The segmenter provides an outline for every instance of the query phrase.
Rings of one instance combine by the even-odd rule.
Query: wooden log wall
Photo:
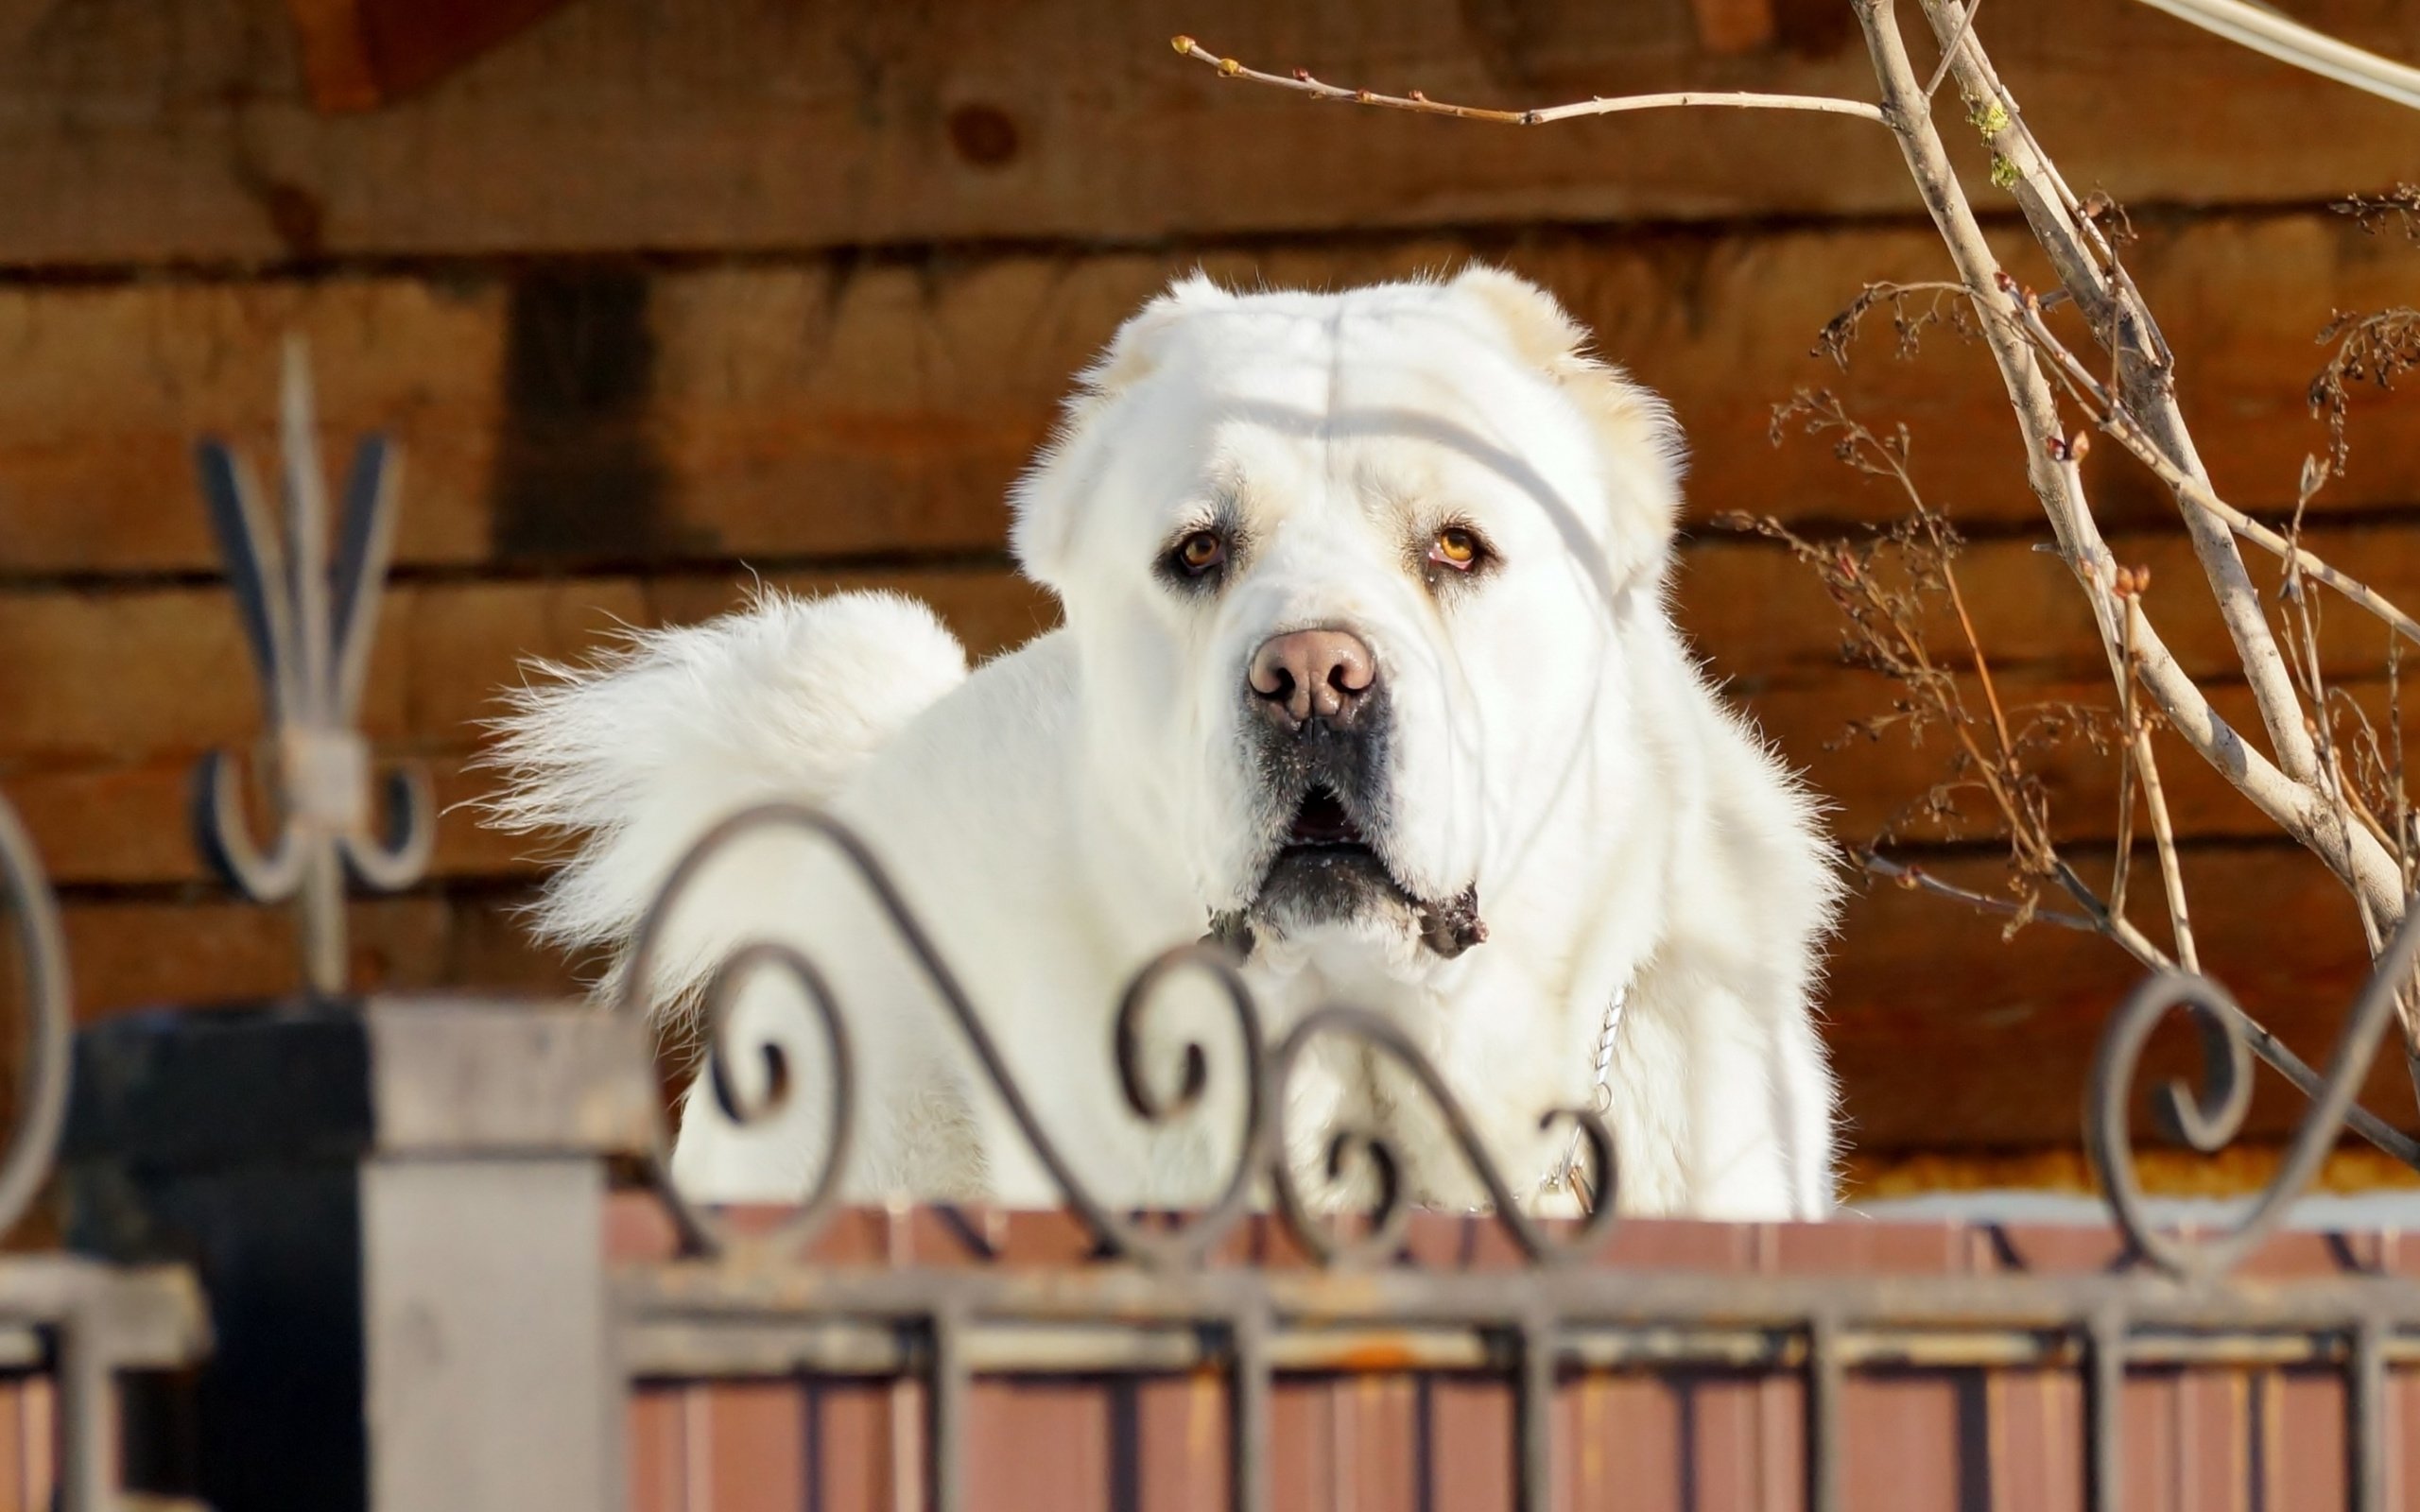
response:
[[[1869,279],[1948,276],[1887,136],[1861,122],[1722,112],[1650,115],[1521,131],[1337,109],[1224,83],[1167,48],[1179,29],[1262,64],[1494,104],[1686,86],[1872,94],[1845,4],[1786,0],[1716,29],[1685,0],[1622,5],[1026,0],[1022,5],[576,0],[454,75],[377,111],[319,114],[277,0],[82,0],[45,10],[0,60],[0,770],[63,887],[84,1011],[281,989],[294,978],[285,921],[239,906],[201,877],[181,826],[185,775],[198,751],[251,735],[257,704],[190,479],[191,438],[215,430],[268,452],[278,335],[308,335],[330,441],[388,426],[407,452],[401,545],[365,719],[385,751],[426,759],[447,801],[476,796],[477,723],[521,657],[579,655],[626,624],[693,620],[725,608],[755,575],[787,587],[892,585],[930,596],[978,654],[1017,643],[1053,616],[1006,561],[1004,490],[1045,432],[1071,374],[1143,298],[1193,266],[1236,281],[1333,284],[1494,258],[1545,283],[1678,410],[1695,447],[1679,609],[1713,665],[1861,836],[1933,779],[1942,750],[1837,738],[1893,691],[1839,664],[1835,610],[1778,549],[1706,528],[1721,510],[1769,512],[1820,535],[1894,516],[1900,501],[1807,439],[1768,440],[1771,407],[1800,386],[1829,386],[1874,423],[1909,425],[1920,481],[1973,539],[1962,571],[1983,636],[2013,696],[2105,700],[2101,656],[2022,482],[2014,430],[1984,354],[1939,333],[1905,361],[1879,322],[1845,372],[1809,352],[1817,332]],[[2420,117],[2264,61],[2120,0],[2038,0],[1984,13],[1994,54],[2071,180],[2126,202],[2141,237],[2127,253],[2178,354],[2183,396],[2215,478],[2236,502],[2278,517],[2324,433],[2303,400],[2330,314],[2420,301],[2420,248],[2359,232],[2325,202],[2413,174]],[[2103,941],[2043,927],[2004,944],[1998,922],[1886,887],[1850,907],[1827,1008],[1856,1139],[1866,1155],[2071,1145],[2093,1035],[2135,971]],[[2209,966],[2315,1057],[2365,970],[2356,919],[2325,876],[2179,747],[2166,763]],[[561,988],[571,969],[530,947],[510,919],[541,863],[451,811],[425,886],[355,908],[364,981]],[[2312,543],[2407,603],[2420,603],[2420,402],[2359,404],[2351,472],[2314,508]],[[2086,470],[2121,557],[2154,566],[2153,612],[2232,718],[2250,715],[2165,490],[2103,447]],[[2083,857],[2103,855],[2115,823],[2115,767],[2081,748],[2050,760],[2058,826]],[[2311,0],[2297,14],[2387,53],[2420,55],[2420,4]],[[2341,609],[2326,619],[2328,675],[2378,696],[2384,639]],[[1962,167],[2015,265],[2039,271],[1973,140]],[[1942,875],[1996,888],[1995,848],[1981,835],[1920,850]],[[2376,1081],[2378,1107],[2408,1113],[2411,1091],[2395,1067]],[[2279,1097],[2258,1113],[2273,1134],[2296,1109]]]

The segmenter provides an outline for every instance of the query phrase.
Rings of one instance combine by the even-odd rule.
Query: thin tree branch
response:
[[[2139,749],[2134,737],[2142,727],[2136,679],[2131,674],[2135,663],[2135,637],[2140,616],[2132,610],[2132,584],[2125,580],[2128,576],[2122,568],[2119,587],[2131,603],[2122,623],[2121,662],[2130,674],[2120,681],[2120,737],[2118,744],[2119,773],[2117,828],[2109,902],[2111,913],[2124,916],[2134,845],[2134,787],[2136,778]]]
[[[1319,99],[1503,125],[1538,126],[1576,118],[1665,109],[1703,108],[1792,111],[1841,115],[1889,125],[1879,106],[1833,96],[1732,92],[1688,91],[1598,98],[1544,108],[1507,110],[1464,106],[1433,100],[1418,90],[1401,96],[1329,84],[1298,68],[1287,76],[1259,71],[1208,50],[1189,36],[1176,36],[1170,43],[1178,53],[1212,65],[1221,77],[1285,89]]]
[[[1945,881],[1920,867],[1893,861],[1874,850],[1856,852],[1858,864],[1863,869],[1905,887],[1953,900],[1985,913],[2040,922],[2086,933],[2106,933],[2100,918],[2082,913],[2026,906],[2011,900],[1964,888]]]
[[[2115,676],[2123,676],[2114,602],[2106,591],[2117,565],[2090,513],[2060,428],[2053,396],[2031,343],[1990,317],[2003,275],[1956,178],[1900,38],[1891,0],[1853,0],[1910,172],[1974,302],[2027,445],[2028,476],[2072,569],[2094,568],[2085,592]],[[2280,770],[2215,713],[2206,697],[2177,663],[2146,616],[2139,642],[2141,684],[2176,732],[2273,820],[2337,869],[2342,845],[2336,815],[2315,790]],[[2402,907],[2398,867],[2365,834],[2355,837],[2350,873],[2339,873],[2386,917],[2400,920]],[[1977,51],[1971,36],[1962,46],[1962,59]]]
[[[2415,885],[2415,860],[2420,860],[2420,847],[2415,847],[2411,814],[2406,779],[2400,673],[2402,647],[2390,641],[2387,659],[2388,713],[2392,744],[2392,789],[2395,824],[2395,851],[2401,863],[2404,893],[2411,896]],[[2420,1050],[2420,1023],[2411,1026],[2415,1048]],[[2415,1061],[2420,1063],[2420,1054],[2415,1054]]]
[[[2333,735],[2333,713],[2318,649],[2318,625],[2311,594],[2298,564],[2289,558],[2284,593],[2288,610],[2286,645],[2298,659],[2291,665],[2314,711],[2310,730],[2321,760],[2321,790],[2336,807],[2348,844],[2357,823],[2363,823],[2383,845],[2387,838],[2351,791]],[[2382,950],[2383,938],[2378,922],[2364,900],[2355,897],[2365,941],[2373,958]],[[2307,496],[2298,504],[2289,539],[2298,542]]]
[[[2267,6],[2241,0],[2144,0],[2147,4],[2252,49],[2319,75],[2413,109],[2420,109],[2420,69],[2368,52],[2296,22]]]
[[[1953,63],[1980,7],[1982,0],[1970,0],[1959,19],[1955,32],[1943,43],[1941,57],[1933,73],[1924,85],[1924,94],[1928,101],[1937,95],[1940,86],[1951,71]]]
[[[2174,364],[2151,315],[2096,227],[2087,245],[2074,198],[2042,150],[1966,23],[1971,7],[1957,0],[1920,0],[1933,30],[1951,57],[1954,72],[1995,153],[1994,181],[2008,183],[2058,275],[2084,310],[2090,329],[2114,358],[2118,391],[2174,471],[2192,480],[2204,494],[2214,492],[2174,398]],[[2306,786],[2318,779],[2318,760],[2290,673],[2231,534],[2202,513],[2187,507],[2184,520],[2237,650],[2279,767]]]
[[[2373,589],[2220,498],[2205,480],[2187,472],[2168,457],[2107,387],[2077,359],[2041,318],[2038,304],[2029,302],[2020,289],[2010,293],[2017,313],[2012,316],[2027,338],[2052,359],[2063,381],[2091,415],[2095,424],[2171,488],[2181,500],[2206,513],[2299,572],[2333,589],[2415,644],[2420,644],[2420,623]]]
[[[2200,968],[2172,826],[2160,779],[2148,724],[2129,718],[2128,734],[2151,821],[2178,961],[2185,971],[2199,973]],[[2129,669],[2127,703],[2131,716],[2133,709],[2133,645],[2140,627],[2142,581],[2138,576],[2127,584],[2123,596],[2126,607],[2128,665]]]

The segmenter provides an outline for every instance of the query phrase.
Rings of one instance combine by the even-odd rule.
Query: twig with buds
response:
[[[1737,92],[1689,91],[1599,98],[1537,109],[1509,110],[1464,106],[1433,100],[1417,89],[1396,95],[1326,83],[1301,67],[1282,76],[1247,67],[1236,59],[1217,54],[1186,35],[1170,39],[1175,52],[1212,65],[1221,77],[1280,88],[1324,100],[1504,125],[1537,126],[1576,118],[1665,109],[1705,107],[1806,112],[1841,115],[1889,124],[1881,109],[1870,103],[1830,96]]]

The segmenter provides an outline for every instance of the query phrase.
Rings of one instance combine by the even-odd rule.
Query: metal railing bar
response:
[[[2356,1512],[2386,1512],[2388,1438],[2385,1418],[2387,1331],[2374,1321],[2364,1320],[2354,1329],[2346,1354],[2346,1441],[2348,1448],[2351,1503]]]
[[[118,1266],[69,1254],[28,1254],[0,1258],[0,1366],[17,1364],[20,1340],[43,1335],[72,1315],[106,1332],[113,1359],[129,1368],[165,1367],[191,1363],[207,1346],[209,1328],[199,1288],[190,1274],[176,1266]]]
[[[614,1282],[625,1317],[634,1320],[918,1320],[946,1303],[970,1323],[1223,1323],[1242,1294],[1258,1297],[1280,1329],[1486,1327],[1514,1332],[1540,1311],[1573,1328],[1699,1328],[1804,1331],[1818,1314],[1837,1319],[1846,1337],[1879,1331],[1997,1333],[2082,1330],[2109,1309],[2122,1309],[2131,1333],[2342,1333],[2351,1319],[2373,1319],[2389,1331],[2420,1331],[2420,1287],[2399,1279],[2352,1276],[2186,1289],[2141,1276],[1731,1276],[1656,1271],[1520,1272],[1517,1286],[1503,1273],[1256,1271],[1150,1272],[1121,1264],[1061,1269],[878,1270],[792,1266],[737,1269],[690,1262],[621,1267]]]
[[[937,1309],[928,1319],[926,1472],[929,1504],[935,1512],[958,1512],[965,1506],[963,1475],[966,1400],[971,1378],[960,1344],[964,1324],[953,1309]]]
[[[1524,1321],[1512,1342],[1518,1359],[1514,1381],[1516,1462],[1515,1469],[1519,1505],[1523,1512],[1549,1512],[1553,1499],[1555,1387],[1560,1362],[1556,1322],[1550,1315],[1533,1314]]]
[[[1269,1467],[1273,1364],[1270,1321],[1264,1309],[1249,1298],[1237,1306],[1229,1321],[1229,1345],[1232,1355],[1229,1394],[1231,1503],[1236,1512],[1266,1512],[1270,1503]]]
[[[928,1367],[927,1353],[915,1335],[886,1322],[783,1323],[743,1318],[713,1322],[652,1321],[626,1325],[622,1349],[631,1378],[650,1382],[817,1376],[883,1378],[917,1375]],[[1191,1324],[961,1324],[959,1344],[968,1373],[977,1376],[1073,1376],[1175,1374],[1237,1365],[1236,1344]],[[1281,1374],[1507,1374],[1516,1368],[1495,1330],[1483,1326],[1387,1330],[1275,1327],[1258,1344],[1266,1369]],[[1561,1367],[1599,1374],[1677,1367],[1755,1373],[1804,1370],[1810,1361],[1804,1330],[1566,1325],[1554,1344]],[[2005,1368],[2074,1368],[2089,1357],[2088,1331],[1864,1329],[1838,1325],[1829,1346],[1841,1368],[1872,1373]],[[2344,1366],[2349,1349],[2341,1320],[2334,1328],[2292,1332],[2187,1333],[2159,1330],[2128,1335],[2126,1356],[2142,1367],[2230,1367]],[[2420,1335],[2379,1332],[2376,1345],[2379,1368],[2420,1366]]]
[[[1820,1315],[1812,1319],[1805,1334],[1806,1370],[1806,1452],[1807,1504],[1811,1512],[1843,1512],[1840,1476],[1842,1403],[1845,1371],[1841,1327],[1835,1318]]]
[[[110,1512],[114,1489],[118,1430],[116,1392],[112,1366],[101,1347],[100,1329],[80,1309],[60,1321],[55,1333],[57,1352],[54,1373],[60,1406],[58,1417],[60,1482],[60,1504],[63,1512]]]
[[[2130,1353],[2125,1316],[2113,1306],[2095,1314],[2087,1325],[2087,1358],[2083,1410],[2087,1505],[2091,1512],[2119,1512],[2122,1501],[2123,1451],[2122,1446],[2123,1389]]]

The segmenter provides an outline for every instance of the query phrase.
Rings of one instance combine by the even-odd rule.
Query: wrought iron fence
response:
[[[330,570],[306,379],[292,357],[284,399],[284,535],[231,451],[204,446],[202,479],[274,722],[278,839],[253,843],[231,761],[201,770],[197,826],[223,874],[255,901],[296,900],[306,993],[247,1012],[145,1017],[88,1030],[78,1055],[67,1172],[72,1237],[94,1258],[33,1257],[0,1264],[0,1313],[59,1383],[65,1505],[107,1506],[127,1456],[155,1484],[239,1506],[493,1509],[612,1505],[627,1496],[633,1387],[719,1380],[897,1383],[890,1446],[915,1459],[890,1484],[943,1510],[988,1504],[967,1446],[977,1379],[1216,1382],[1220,1499],[1243,1512],[1305,1498],[1274,1479],[1285,1382],[1366,1372],[1504,1382],[1512,1401],[1501,1478],[1515,1505],[1547,1512],[1587,1432],[1565,1410],[1574,1380],[1729,1370],[1791,1383],[1806,1504],[1845,1509],[1853,1382],[1893,1372],[2034,1369],[2075,1378],[2086,1504],[2114,1510],[2124,1496],[2130,1372],[2294,1366],[2339,1382],[2345,1501],[2362,1510],[2390,1504],[2392,1371],[2420,1362],[2420,1282],[2347,1247],[2311,1275],[2257,1274],[2259,1252],[2354,1115],[2353,1099],[2420,954],[2420,924],[2401,929],[2350,1013],[2281,1169],[2239,1224],[2198,1236],[2155,1227],[2135,1165],[2134,1083],[2153,1029],[2180,1011],[2201,1038],[2204,1085],[2159,1087],[2154,1110],[2187,1143],[2214,1152],[2241,1126],[2257,1029],[2216,983],[2175,975],[2148,981],[2112,1018],[2087,1100],[2088,1143],[2109,1194],[2116,1262],[2052,1275],[2004,1264],[1964,1274],[1687,1270],[1639,1265],[1618,1216],[1618,1151],[1594,1109],[1549,1113],[1576,1133],[1600,1197],[1585,1219],[1550,1223],[1527,1214],[1439,1071],[1390,1017],[1341,1005],[1271,1030],[1229,959],[1199,945],[1175,948],[1137,976],[1116,1010],[1115,1067],[1143,1124],[1200,1115],[1214,1074],[1243,1089],[1235,1160],[1200,1212],[1132,1214],[1088,1190],[945,961],[865,842],[826,813],[782,803],[734,814],[681,861],[640,928],[617,1005],[348,998],[342,977],[343,878],[388,889],[414,880],[428,855],[426,789],[408,772],[390,778],[386,833],[376,833],[367,747],[353,728],[392,523],[394,450],[372,440],[356,456]],[[730,1004],[759,971],[791,978],[833,1072],[823,1161],[793,1209],[734,1214],[691,1203],[675,1186],[643,1012],[648,956],[688,883],[737,839],[772,831],[838,850],[915,961],[973,1060],[1063,1196],[1065,1231],[1037,1248],[972,1209],[928,1211],[956,1254],[867,1252],[840,1191],[860,1104],[847,1016],[812,961],[778,940],[753,943],[723,962],[705,992],[708,1069],[735,1119],[751,1115],[724,1072],[768,1044],[737,1040]],[[1367,1198],[1340,1212],[1305,1192],[1285,1125],[1291,1077],[1310,1044],[1340,1037],[1394,1064],[1427,1101],[1492,1204],[1479,1218],[1414,1214],[1399,1150],[1383,1127],[1335,1128],[1315,1143],[1334,1168],[1358,1171]],[[0,1171],[0,1222],[14,1221],[49,1163],[66,1108],[67,987],[53,912],[19,829],[0,809],[0,864],[17,902],[34,1025],[15,1143]],[[1241,1051],[1223,1068],[1201,1038],[1180,1045],[1171,1091],[1145,1030],[1171,982],[1194,974],[1219,988]],[[148,1400],[130,1446],[114,1445],[112,1371],[196,1366]],[[659,1251],[607,1243],[634,1202],[656,1205],[669,1232]],[[2355,1126],[2408,1158],[2411,1142],[2375,1119]],[[607,1198],[617,1170],[644,1195]]]
[[[127,1267],[67,1254],[14,1254],[0,1258],[0,1412],[14,1417],[21,1440],[29,1418],[43,1427],[16,1454],[20,1488],[53,1487],[64,1512],[99,1512],[114,1504],[121,1488],[118,1396],[122,1378],[133,1372],[174,1369],[198,1359],[207,1340],[199,1297],[188,1275],[174,1267]],[[16,1230],[53,1166],[68,1109],[71,988],[57,905],[16,812],[0,799],[0,897],[13,912],[26,1032],[15,1099],[15,1127],[0,1165],[0,1235]]]

